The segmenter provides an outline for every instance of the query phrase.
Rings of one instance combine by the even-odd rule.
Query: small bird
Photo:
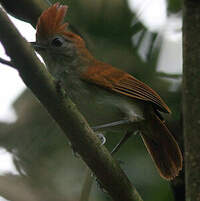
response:
[[[78,34],[69,31],[69,23],[64,23],[64,18],[69,7],[56,3],[43,12],[39,18],[36,28],[36,41],[34,45],[35,50],[42,56],[49,72],[63,84],[67,94],[77,106],[80,111],[85,117],[91,126],[95,129],[111,129],[112,131],[119,132],[125,131],[130,134],[135,131],[135,124],[140,131],[140,134],[148,151],[152,158],[161,176],[165,179],[169,180],[174,179],[182,168],[182,154],[176,141],[166,126],[160,112],[171,113],[170,109],[156,92],[148,86],[131,75],[108,64],[95,59],[86,46],[84,39]]]

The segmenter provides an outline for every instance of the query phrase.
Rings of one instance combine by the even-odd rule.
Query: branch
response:
[[[27,22],[32,24],[35,27],[38,18],[44,9],[48,8],[49,4],[48,5],[48,1],[34,0],[18,0],[16,4],[14,1],[8,0],[0,0],[0,4],[8,11],[8,13],[15,17],[19,19]]]
[[[84,118],[79,112],[76,107],[69,98],[63,95],[62,90],[58,90],[54,80],[37,57],[31,47],[19,33],[10,21],[5,13],[0,8],[0,26],[2,31],[0,33],[0,39],[5,48],[6,52],[18,68],[19,74],[25,83],[32,91],[54,119],[71,142],[73,148],[75,149],[97,177],[106,191],[110,194],[115,201],[142,201],[142,199],[125,174],[113,158],[105,147],[101,145],[101,142],[93,132]]]
[[[192,0],[184,0],[183,35],[183,120],[185,151],[185,167],[186,189],[186,199],[187,201],[191,200],[198,201],[200,200],[200,156],[199,152],[200,146],[200,94],[199,86],[200,88],[200,59],[200,35],[199,37],[200,29],[200,2]]]
[[[0,59],[0,63],[7,65],[10,67],[11,67],[15,69],[16,69],[16,67],[12,62],[5,60],[1,58]]]
[[[160,77],[167,78],[178,79],[182,78],[182,74],[174,74],[162,72],[157,72],[156,75]]]

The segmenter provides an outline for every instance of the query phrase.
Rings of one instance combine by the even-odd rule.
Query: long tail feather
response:
[[[147,117],[147,121],[145,121],[145,125],[142,126],[141,131],[142,129],[142,133],[141,135],[145,145],[153,160],[154,161],[159,172],[162,177],[168,180],[170,180],[177,176],[182,168],[182,160],[183,160],[181,152],[179,147],[176,141],[168,129],[162,121],[152,112],[153,113],[148,113]]]

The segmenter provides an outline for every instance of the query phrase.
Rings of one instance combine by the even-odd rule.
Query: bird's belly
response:
[[[124,120],[130,120],[130,122],[138,121],[143,120],[143,103],[137,100],[116,93],[96,86],[92,86],[89,90],[82,88],[82,91],[78,90],[78,94],[76,89],[70,95],[71,98],[90,125],[90,126],[94,127],[119,121]],[[112,130],[119,130],[119,126],[113,126]]]

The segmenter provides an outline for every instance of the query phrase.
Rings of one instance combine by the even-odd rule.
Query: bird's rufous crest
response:
[[[48,38],[53,36],[57,34],[62,34],[65,32],[68,25],[68,23],[64,23],[64,18],[66,14],[68,7],[64,5],[60,5],[59,3],[56,3],[50,7],[43,12],[39,18],[37,23],[36,30],[37,30],[36,35],[37,40],[47,40]]]

